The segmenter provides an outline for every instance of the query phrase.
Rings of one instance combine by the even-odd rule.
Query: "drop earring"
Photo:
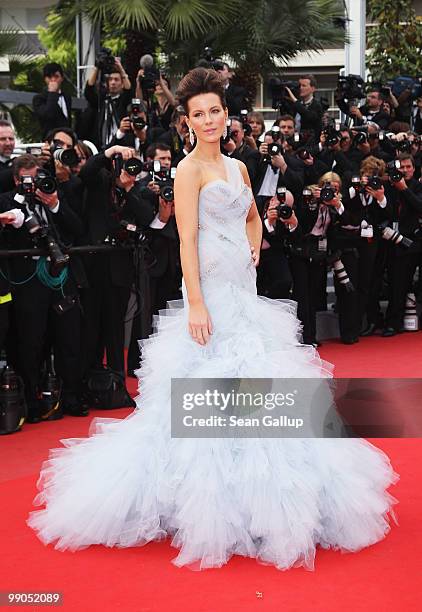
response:
[[[195,142],[194,133],[191,127],[189,127],[189,140],[192,146],[193,146]]]
[[[228,131],[227,130],[227,123],[224,128],[222,136],[223,136],[223,138],[224,140],[227,136]]]

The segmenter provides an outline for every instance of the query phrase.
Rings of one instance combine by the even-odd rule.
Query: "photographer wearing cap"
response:
[[[148,201],[142,198],[135,187],[137,183],[137,174],[142,170],[142,163],[136,159],[134,149],[114,145],[103,152],[89,158],[78,174],[86,189],[84,217],[86,232],[84,239],[85,244],[118,246],[131,239],[126,228],[128,222],[138,229],[137,234],[142,233],[154,217],[154,212]],[[133,253],[128,250],[113,252],[88,254],[84,259],[90,287],[81,293],[84,310],[84,359],[83,370],[85,374],[92,368],[101,367],[105,347],[108,367],[124,376],[124,330],[126,313],[132,285],[135,281],[135,266]]]
[[[80,314],[77,285],[69,258],[63,250],[84,232],[82,222],[68,204],[63,196],[58,194],[55,179],[44,172],[36,158],[30,155],[23,155],[13,160],[14,190],[0,196],[0,207],[2,211],[18,208],[24,216],[24,223],[18,228],[8,228],[4,240],[7,247],[11,250],[40,247],[50,255],[9,257],[9,277],[11,281],[15,327],[13,333],[16,340],[16,368],[23,378],[28,406],[28,421],[35,422],[49,418],[59,418],[61,413],[43,414],[39,399],[41,368],[44,356],[47,334],[51,335],[54,350],[56,370],[63,382],[63,411],[75,415],[86,415],[87,411],[81,408],[79,398],[81,376],[80,367]]]
[[[45,65],[43,69],[43,74],[46,87],[43,92],[34,96],[33,101],[33,106],[34,112],[40,123],[42,131],[42,138],[45,138],[48,132],[53,129],[59,127],[71,127],[71,97],[62,91],[62,86],[64,79],[63,67],[59,64],[54,62]]]
[[[275,196],[268,198],[263,213],[263,237],[261,247],[259,264],[257,270],[257,286],[258,294],[274,299],[281,298],[289,298],[292,280],[286,253],[286,241],[291,240],[297,229],[298,223],[293,207],[294,201],[293,194],[284,187],[279,187]]]
[[[390,181],[393,187],[393,212],[387,239],[391,244],[387,258],[387,268],[389,287],[389,298],[385,321],[384,337],[390,337],[401,331],[402,327],[407,293],[411,288],[420,252],[422,205],[422,184],[414,178],[415,167],[413,157],[408,153],[401,153],[398,157],[400,165],[399,172],[390,172]]]
[[[223,144],[223,148],[228,156],[242,161],[246,165],[251,183],[253,189],[255,183],[261,158],[258,150],[253,148],[246,142],[244,126],[240,118],[236,117],[230,117],[231,124],[229,130],[227,142]]]
[[[12,190],[14,186],[12,167],[12,156],[15,146],[15,132],[10,122],[5,120],[0,119],[0,193]]]
[[[119,59],[112,56],[108,49],[103,49],[97,58],[95,66],[86,84],[84,93],[89,105],[89,111],[86,117],[86,133],[78,132],[81,137],[87,138],[96,144],[97,148],[104,148],[111,142],[119,127],[121,119],[126,115],[126,110],[131,101],[131,83]]]
[[[339,219],[334,237],[334,248],[341,251],[341,260],[354,290],[349,292],[340,282],[336,281],[335,286],[338,304],[340,335],[344,344],[351,344],[358,342],[362,326],[363,315],[367,312],[370,291],[373,280],[373,273],[379,244],[382,239],[381,234],[381,225],[388,219],[391,208],[382,179],[385,173],[385,165],[384,161],[370,156],[363,161],[360,168],[360,175],[352,179],[351,186],[343,197],[344,212]]]

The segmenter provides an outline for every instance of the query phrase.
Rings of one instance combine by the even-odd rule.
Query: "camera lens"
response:
[[[50,194],[54,193],[57,189],[57,184],[55,179],[44,172],[40,171],[37,176],[35,180],[35,187],[41,191],[46,194]]]
[[[161,193],[160,191],[162,197],[165,201],[170,202],[174,200],[174,191],[172,186],[165,186],[161,189]]]
[[[141,172],[143,168],[143,164],[139,159],[135,158],[129,158],[124,164],[124,168],[127,173],[132,176],[136,176],[137,175]]]

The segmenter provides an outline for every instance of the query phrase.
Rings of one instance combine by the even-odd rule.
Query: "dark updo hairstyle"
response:
[[[223,108],[226,108],[225,92],[224,85],[218,72],[212,69],[207,69],[203,67],[197,67],[188,72],[183,78],[179,84],[176,94],[179,103],[188,115],[188,103],[191,98],[200,94],[213,93],[219,96]]]

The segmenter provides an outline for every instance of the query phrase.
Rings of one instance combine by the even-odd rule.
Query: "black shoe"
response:
[[[395,336],[398,332],[394,328],[390,327],[386,327],[383,331],[382,333],[382,337],[390,337]]]
[[[33,424],[41,422],[41,418],[38,413],[28,413],[27,418],[26,416],[25,422],[29,424]]]
[[[343,344],[351,345],[352,344],[359,342],[359,339],[356,337],[345,337],[341,339]]]
[[[89,411],[87,406],[83,404],[68,404],[63,406],[63,413],[71,416],[80,417],[88,416],[89,415]]]
[[[360,336],[362,337],[366,337],[374,335],[374,334],[378,328],[379,328],[377,324],[373,323],[370,323],[366,328],[361,331]]]
[[[136,379],[137,377],[134,370],[128,370],[127,373],[127,377],[134,378]]]
[[[40,415],[41,422],[42,421],[51,421],[58,420],[63,418],[63,413],[62,408],[59,401],[55,406],[50,409],[48,409]]]

